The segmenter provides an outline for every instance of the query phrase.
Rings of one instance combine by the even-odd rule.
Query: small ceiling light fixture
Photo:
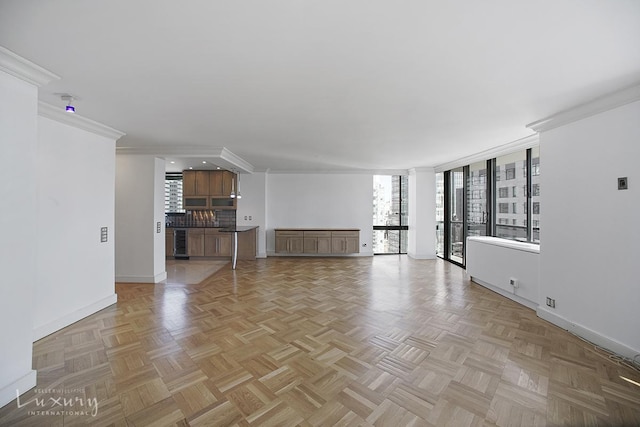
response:
[[[78,98],[77,97],[70,94],[64,93],[59,93],[55,95],[59,95],[62,100],[67,102],[67,104],[65,108],[65,111],[69,113],[75,113],[75,108],[72,104],[72,102],[78,100]]]

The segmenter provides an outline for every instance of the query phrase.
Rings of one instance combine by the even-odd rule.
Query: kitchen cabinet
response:
[[[233,172],[219,170],[213,171],[195,170],[185,170],[183,173],[183,207],[187,210],[212,209],[229,209],[234,210],[237,206],[237,198],[229,198],[232,190],[237,191],[236,176]]]
[[[227,257],[231,256],[232,244],[231,234],[227,233],[221,233],[216,229],[205,228],[204,231],[204,256],[219,257]]]
[[[304,234],[304,240],[303,245],[304,249],[304,253],[325,254],[331,253],[332,249],[332,238],[331,231],[315,230],[309,231],[307,230],[303,232]]]
[[[277,253],[282,253],[299,254],[303,252],[304,231],[288,230],[276,230],[276,240],[275,244]]]
[[[165,255],[166,257],[170,257],[174,256],[173,252],[174,246],[174,229],[172,228],[165,228]]]
[[[188,256],[205,256],[205,239],[204,228],[189,228],[188,231],[187,246],[188,244]]]
[[[187,197],[192,196],[209,196],[210,192],[209,188],[210,184],[210,180],[209,171],[199,171],[187,170],[183,172],[183,196]]]
[[[232,172],[226,171],[211,171],[209,175],[209,195],[212,197],[223,197],[228,198],[233,188],[235,189],[237,185],[235,181],[237,177]]]
[[[352,231],[343,230],[339,231],[331,231],[331,253],[341,254],[358,253],[359,251],[359,231]]]

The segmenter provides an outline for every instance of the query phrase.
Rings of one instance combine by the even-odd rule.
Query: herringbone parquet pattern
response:
[[[235,271],[225,267],[199,285],[117,285],[119,303],[37,342],[34,346],[34,366],[38,371],[38,387],[21,398],[22,409],[14,402],[0,410],[1,425],[196,426],[206,425],[273,426],[447,426],[640,425],[640,388],[620,377],[640,382],[640,374],[605,358],[588,344],[536,317],[534,312],[466,280],[463,270],[442,261],[421,261],[396,256],[365,258],[276,258],[241,262]],[[58,390],[85,403],[94,397],[98,405],[96,417],[62,411],[57,415],[29,415],[39,391],[41,398]],[[79,409],[70,399],[65,409]]]

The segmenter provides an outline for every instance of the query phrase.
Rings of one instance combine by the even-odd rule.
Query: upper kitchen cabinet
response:
[[[212,197],[223,197],[228,198],[232,190],[235,186],[235,176],[232,172],[226,171],[211,171],[209,175],[209,187],[210,193],[208,194]]]
[[[236,176],[233,172],[218,170],[214,171],[192,170],[185,170],[183,173],[183,205],[186,210],[209,209],[236,209],[237,205],[237,199],[229,197],[236,186]]]
[[[183,172],[183,194],[185,197],[198,196],[210,196],[210,176],[209,171],[199,171],[187,170]]]

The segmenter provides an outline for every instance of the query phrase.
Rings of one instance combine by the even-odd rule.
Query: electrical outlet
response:
[[[156,233],[161,233],[161,227],[162,229],[161,223],[159,220],[157,223],[156,229]]]
[[[510,278],[509,281],[509,283],[514,289],[519,287],[519,285],[518,280],[514,278]]]
[[[552,308],[555,308],[555,299],[549,298],[551,297],[546,297],[546,305]]]
[[[108,227],[101,227],[100,232],[100,241],[103,243],[108,241]]]

